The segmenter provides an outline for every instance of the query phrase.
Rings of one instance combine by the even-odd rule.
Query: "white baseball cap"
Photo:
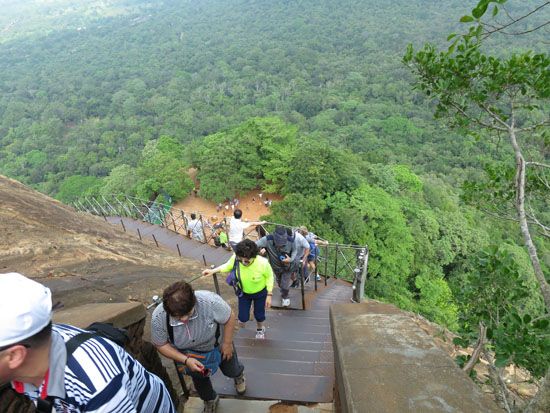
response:
[[[5,274],[0,274],[0,347],[17,343],[41,331],[51,321],[52,305],[51,293],[50,289],[41,284],[18,273],[7,273]]]

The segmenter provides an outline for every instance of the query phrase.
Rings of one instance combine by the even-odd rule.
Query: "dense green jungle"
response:
[[[460,334],[463,346],[475,341],[480,321],[489,325],[488,337],[499,367],[512,363],[527,368],[536,377],[544,375],[550,362],[549,318],[517,222],[496,216],[472,189],[488,183],[488,175],[500,182],[490,201],[505,206],[514,200],[508,180],[513,179],[514,155],[504,138],[460,124],[453,128],[443,119],[434,118],[437,103],[415,86],[415,76],[402,60],[409,43],[420,49],[427,41],[442,49],[448,47],[447,35],[466,30],[458,20],[475,8],[477,0],[282,0],[52,1],[48,2],[0,0],[0,172],[67,203],[86,195],[121,193],[148,199],[163,191],[176,200],[185,197],[194,186],[186,170],[197,167],[202,196],[217,202],[253,188],[281,194],[285,200],[274,204],[270,221],[307,226],[322,237],[335,242],[368,245],[371,252],[366,295],[418,313]],[[489,38],[483,46],[499,59],[522,52],[548,53],[548,30],[525,36]],[[550,256],[548,234],[531,229],[547,281]],[[548,221],[550,216],[548,184],[529,205]],[[531,137],[544,161],[548,162],[549,135],[547,130]],[[510,0],[506,3],[511,13],[523,14],[541,2]]]

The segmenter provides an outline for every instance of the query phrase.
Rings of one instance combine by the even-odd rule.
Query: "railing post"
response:
[[[300,276],[301,282],[301,287],[302,305],[302,309],[305,310],[306,310],[305,299],[304,282],[306,281],[304,280],[305,274],[305,268],[301,267],[300,272],[301,272]]]
[[[177,250],[180,257],[182,257],[181,251],[179,246],[180,245],[176,243]]]
[[[154,234],[152,234],[152,237],[158,249],[159,245],[159,244]]]
[[[338,246],[339,246],[337,242],[336,244],[335,249],[335,260],[334,273],[334,277],[337,278],[338,266],[338,251],[339,253]]]
[[[142,240],[142,236],[139,228],[137,228],[137,232],[140,240]]]
[[[183,231],[186,236],[187,234],[187,220],[185,218],[185,213],[184,215],[183,210],[180,210],[181,215],[181,219],[183,222]]]
[[[329,250],[328,245],[329,244],[325,245],[325,256],[324,275],[324,281],[326,287],[327,285],[328,268],[328,264]]]
[[[218,282],[217,273],[214,273],[213,276],[214,285],[216,293],[219,295],[221,295],[220,292],[219,284]]]
[[[124,223],[122,219],[120,219],[120,222],[124,231],[125,233],[126,231],[126,229]]]

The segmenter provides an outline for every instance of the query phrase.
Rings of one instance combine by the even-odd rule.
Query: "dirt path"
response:
[[[229,218],[233,215],[233,211],[228,202],[223,203],[221,211],[217,211],[216,203],[204,199],[199,196],[195,196],[191,194],[184,199],[174,204],[172,208],[180,209],[187,213],[195,212],[208,218],[211,223],[217,222],[225,217]],[[242,196],[238,197],[239,203],[238,207],[243,211],[243,221],[250,221],[258,220],[262,216],[269,215],[271,211],[264,203],[265,200],[278,201],[283,199],[279,194],[269,194],[263,193],[261,199],[259,195],[259,191],[255,190],[247,193]],[[226,210],[225,206],[229,207]]]

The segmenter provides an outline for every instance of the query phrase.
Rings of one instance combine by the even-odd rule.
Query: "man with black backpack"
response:
[[[0,384],[9,383],[17,392],[25,395],[37,405],[36,411],[42,413],[60,412],[145,413],[151,412],[172,413],[176,411],[164,383],[156,376],[150,373],[121,347],[107,339],[68,325],[52,324],[51,318],[52,308],[51,292],[48,288],[18,273],[0,274]]]
[[[292,274],[299,269],[299,259],[298,259],[299,248],[297,248],[295,237],[289,236],[286,229],[282,226],[277,226],[273,234],[267,235],[256,241],[257,246],[266,253],[271,266],[276,277],[277,283],[281,292],[282,302],[282,306],[286,307],[290,306],[289,292]]]

